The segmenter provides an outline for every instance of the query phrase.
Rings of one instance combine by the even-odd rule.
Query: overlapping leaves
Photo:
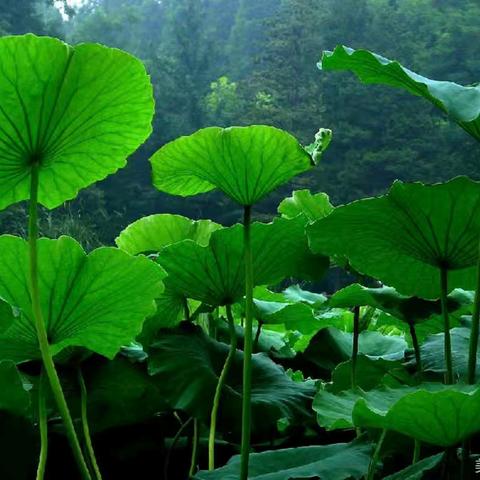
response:
[[[355,442],[350,444],[336,444],[321,446],[312,446],[262,452],[257,454],[251,454],[249,465],[249,480],[292,480],[309,479],[336,480],[359,479],[365,475],[368,469],[371,447],[368,443]],[[238,480],[240,467],[240,456],[235,456],[223,467],[211,472],[199,472],[194,478],[200,480]]]
[[[163,332],[150,348],[149,371],[156,378],[163,397],[173,408],[184,410],[197,417],[208,419],[216,386],[229,349],[228,345],[214,340],[205,335],[200,328],[187,325],[183,325],[177,329]],[[255,354],[252,358],[252,424],[256,433],[276,430],[276,421],[283,417],[291,418],[308,415],[308,409],[313,393],[311,385],[293,381],[282,368],[269,359],[265,354]],[[238,432],[239,425],[238,421],[242,398],[242,377],[243,351],[237,350],[224,387],[219,413],[219,429]]]
[[[387,388],[367,391],[351,390],[335,394],[322,390],[318,393],[314,403],[314,408],[318,415],[319,423],[329,429],[348,428],[355,426],[393,430],[427,443],[444,447],[455,445],[480,430],[480,420],[477,414],[480,403],[480,388],[473,386],[447,386],[440,384],[423,384],[419,387]]]
[[[480,218],[475,213],[480,203],[480,184],[465,177],[459,177],[443,184],[425,185],[418,183],[407,184],[397,181],[385,196],[360,200],[335,209],[332,213],[307,228],[312,249],[318,253],[346,256],[355,270],[367,275],[372,276],[397,289],[400,293],[425,298],[440,298],[440,269],[448,271],[448,291],[458,287],[470,290],[475,288],[475,267],[478,255],[478,240],[480,233]]]
[[[154,311],[154,300],[162,291],[162,280],[165,275],[163,270],[145,257],[134,257],[114,248],[102,247],[87,255],[76,241],[68,237],[62,237],[58,240],[40,239],[38,245],[40,280],[39,284],[41,306],[53,355],[70,346],[81,346],[110,358],[114,356],[122,345],[128,344],[139,333],[144,319]],[[29,286],[28,244],[24,239],[5,235],[0,237],[0,296],[19,311],[19,316],[0,334],[0,358],[22,361],[40,357],[32,310]]]

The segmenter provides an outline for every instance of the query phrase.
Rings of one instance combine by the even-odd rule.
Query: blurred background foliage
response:
[[[322,73],[315,67],[322,51],[340,44],[373,50],[429,77],[469,84],[480,80],[480,59],[478,55],[480,4],[477,0],[52,0],[2,0],[0,4],[0,35],[29,33],[58,36],[70,43],[99,42],[129,51],[144,61],[154,84],[156,103],[154,132],[148,142],[130,159],[129,166],[118,174],[84,191],[76,200],[53,212],[43,211],[42,234],[54,237],[61,233],[75,236],[89,249],[101,244],[110,244],[121,229],[143,215],[160,212],[178,213],[194,218],[208,217],[227,225],[239,220],[239,210],[215,193],[192,199],[166,196],[151,187],[148,156],[170,140],[209,125],[271,124],[288,130],[305,143],[310,143],[319,126],[334,130],[334,141],[318,168],[281,189],[257,208],[257,218],[270,219],[282,197],[296,187],[328,192],[334,204],[384,192],[394,179],[436,182],[462,174],[480,179],[480,163],[472,141],[459,129],[422,100],[382,86],[364,86],[347,73]],[[0,214],[0,232],[23,234],[25,206],[19,205]]]

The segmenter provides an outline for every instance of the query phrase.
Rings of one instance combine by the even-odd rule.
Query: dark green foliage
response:
[[[294,181],[294,186],[327,191],[335,203],[349,201],[362,196],[383,193],[395,178],[406,180],[441,181],[463,173],[479,179],[480,172],[471,141],[443,117],[432,117],[421,100],[381,86],[366,88],[348,75],[317,71],[314,66],[323,50],[332,50],[338,43],[376,51],[432,78],[445,79],[468,85],[478,81],[479,64],[475,52],[475,20],[480,14],[480,5],[474,0],[443,1],[325,0],[201,0],[180,0],[160,2],[153,0],[88,0],[62,28],[73,42],[94,41],[125,49],[144,60],[152,77],[156,99],[154,133],[147,147],[138,154],[126,171],[102,184],[109,221],[95,226],[101,242],[112,242],[116,232],[142,215],[163,211],[182,214],[194,218],[209,217],[228,225],[240,216],[214,193],[198,200],[194,208],[190,202],[155,194],[150,186],[148,165],[140,161],[165,142],[205,126],[264,123],[286,128],[304,143],[309,143],[320,124],[332,128],[337,136],[318,171]],[[38,12],[38,6],[46,1],[1,2],[0,17],[5,33],[19,33],[27,30],[39,33],[56,33]],[[272,213],[286,189],[282,189],[260,206],[261,212]],[[88,212],[81,207],[88,228]]]
[[[480,6],[472,0],[161,0],[86,0],[83,5],[37,0],[4,3],[0,12],[0,33],[63,31],[75,46],[33,35],[0,38],[0,208],[10,207],[0,216],[0,256],[0,477],[4,480],[81,478],[87,480],[140,478],[249,480],[463,479],[473,472],[480,439],[478,349],[480,305],[479,184],[465,176],[432,185],[457,173],[479,174],[478,155],[456,124],[479,141],[480,89],[466,85],[478,75],[475,29]],[[434,116],[425,101],[385,87],[365,87],[346,75],[333,80],[328,70],[352,70],[365,82],[395,86],[428,100],[449,116]],[[332,263],[356,282],[331,294],[318,283]],[[459,83],[431,81],[360,47],[373,48],[433,77]],[[105,42],[141,57],[151,75],[156,103],[152,136],[152,86],[141,62],[123,51],[81,41]],[[335,207],[319,189],[327,190],[336,203],[383,192],[397,176],[388,193]],[[340,43],[351,44],[360,50],[337,49],[323,56],[320,72],[314,68],[322,50]],[[101,185],[92,185],[120,168],[139,146],[127,170]],[[331,130],[318,125],[334,126],[336,136],[319,169],[314,169],[332,140]],[[96,247],[111,240],[134,219],[116,239],[117,247]],[[150,186],[147,158],[151,158],[155,191]],[[204,193],[200,200],[167,197],[166,193],[186,197]],[[78,236],[82,246],[63,232]]]

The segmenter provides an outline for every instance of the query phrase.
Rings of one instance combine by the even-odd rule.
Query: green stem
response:
[[[256,333],[253,344],[253,350],[256,351],[257,351],[259,339],[260,337],[263,324],[264,323],[259,320],[258,323]]]
[[[387,430],[383,429],[379,439],[376,446],[375,450],[370,463],[366,480],[374,480],[375,473],[381,450],[386,436]]]
[[[477,356],[479,332],[480,320],[480,241],[479,244],[479,254],[477,264],[477,278],[476,289],[472,317],[468,364],[468,384],[475,384],[476,370]]]
[[[181,435],[187,426],[193,421],[193,417],[190,417],[186,422],[182,423],[179,429],[175,435],[169,448],[167,452],[164,464],[164,480],[168,480],[168,473],[170,461],[171,453],[172,451],[175,447],[179,440]]]
[[[422,371],[422,364],[420,347],[416,331],[415,326],[413,322],[409,322],[409,328],[415,355],[417,370],[420,374]]]
[[[248,480],[248,474],[250,447],[251,415],[251,370],[252,348],[253,340],[252,336],[253,320],[253,267],[251,243],[251,206],[244,206],[244,250],[245,272],[245,317],[244,340],[243,384],[242,417],[241,460],[240,480]]]
[[[213,401],[211,415],[208,448],[208,456],[209,470],[214,470],[215,466],[215,441],[217,417],[222,391],[229,371],[235,356],[237,344],[237,340],[233,315],[232,314],[231,305],[226,305],[226,310],[230,334],[230,348],[218,381]]]
[[[208,323],[208,333],[210,338],[216,339],[216,323],[214,317],[212,313],[208,313],[207,317]]]
[[[412,464],[414,464],[418,462],[420,458],[421,448],[421,443],[419,440],[415,439],[414,442],[414,451],[413,455]]]
[[[195,418],[193,422],[193,430],[192,447],[191,462],[189,472],[189,478],[192,478],[195,473],[196,469],[198,452],[199,434],[198,424],[198,420]]]
[[[42,359],[45,371],[47,376],[60,414],[63,420],[67,436],[73,452],[74,457],[78,465],[81,475],[84,480],[92,480],[82,453],[82,452],[69,410],[54,363],[50,350],[50,346],[41,308],[39,287],[38,280],[38,255],[37,248],[38,226],[38,197],[39,167],[37,163],[33,163],[31,170],[31,180],[29,214],[29,246],[30,276],[30,285],[33,315]]]
[[[95,474],[96,480],[102,480],[102,476],[97,462],[93,446],[88,422],[87,409],[87,391],[83,375],[80,366],[78,369],[78,380],[80,387],[81,414],[81,418],[83,430],[84,438],[90,462]]]
[[[447,269],[443,268],[440,270],[441,282],[441,300],[442,314],[444,322],[444,352],[446,369],[445,380],[445,384],[453,384],[453,368],[451,346],[450,325],[447,301],[448,285],[448,273]]]
[[[354,306],[353,333],[352,357],[351,362],[351,385],[353,389],[356,388],[356,370],[358,354],[359,342],[359,334],[360,312],[360,306]]]
[[[40,433],[41,445],[38,465],[37,470],[36,480],[43,480],[44,478],[47,459],[48,451],[48,424],[46,404],[46,381],[44,372],[42,368],[42,371],[39,382],[38,403],[38,418]]]

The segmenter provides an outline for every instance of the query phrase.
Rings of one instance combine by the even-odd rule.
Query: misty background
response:
[[[273,215],[280,200],[294,189],[305,188],[327,192],[334,204],[383,193],[395,179],[435,182],[463,174],[480,179],[480,162],[472,140],[425,101],[386,87],[361,85],[350,73],[324,73],[315,68],[322,52],[341,44],[356,48],[366,48],[401,62],[410,69],[432,78],[471,84],[480,80],[479,30],[480,4],[479,0],[82,0],[0,0],[0,35],[31,33],[60,37],[69,43],[96,42],[126,50],[144,61],[154,84],[156,107],[153,134],[145,145],[130,158],[128,168],[82,192],[77,199],[54,211],[42,211],[41,228],[44,235],[55,237],[62,233],[74,236],[88,249],[112,242],[121,229],[142,216],[154,213],[178,213],[194,218],[211,218],[228,226],[241,218],[239,209],[217,192],[187,199],[162,194],[151,187],[149,156],[168,141],[209,125],[270,124],[289,131],[305,144],[310,143],[319,127],[332,128],[334,140],[319,166],[278,191],[256,208],[256,219],[268,220]],[[22,203],[0,213],[0,232],[23,234],[26,212]]]

